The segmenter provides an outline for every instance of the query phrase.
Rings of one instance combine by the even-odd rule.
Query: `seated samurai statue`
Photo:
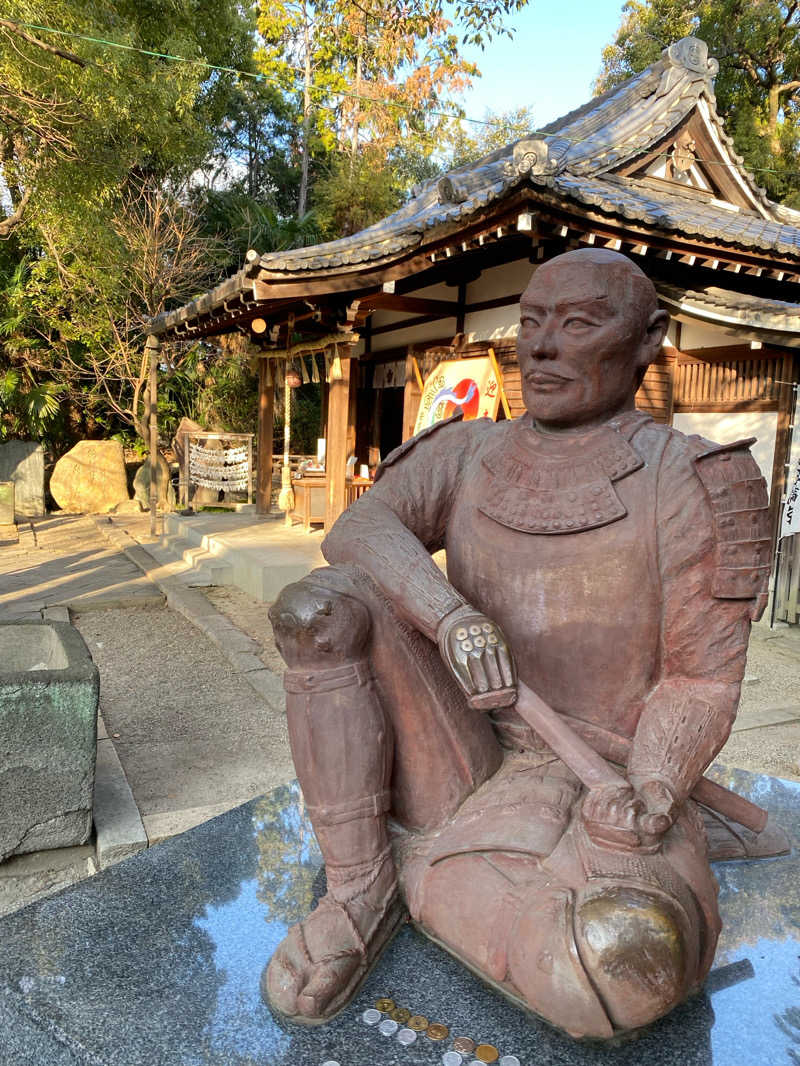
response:
[[[294,763],[327,870],[327,895],[278,947],[262,976],[262,993],[274,1009],[295,1022],[319,1024],[344,1007],[398,926],[409,915],[417,927],[514,1001],[576,1037],[607,1039],[653,1022],[699,986],[710,968],[721,923],[709,857],[775,851],[776,830],[746,830],[690,798],[727,738],[737,709],[751,623],[763,610],[771,559],[766,486],[745,442],[719,446],[656,423],[633,403],[647,367],[660,354],[669,319],[643,271],[619,253],[585,248],[541,264],[523,295],[517,348],[526,414],[508,421],[450,419],[419,433],[384,460],[372,487],[339,518],[322,545],[328,566],[285,588],[269,613],[284,660],[288,725]],[[524,691],[545,708],[568,743],[546,741],[522,712]],[[594,775],[570,755],[570,738],[609,771]],[[446,548],[446,576],[430,555]]]

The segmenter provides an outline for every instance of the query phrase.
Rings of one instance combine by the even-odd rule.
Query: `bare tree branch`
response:
[[[0,26],[14,33],[22,39],[48,53],[59,57],[82,68],[86,68],[89,63],[75,54],[53,46],[31,35],[22,29],[20,25],[14,21],[0,18]]]

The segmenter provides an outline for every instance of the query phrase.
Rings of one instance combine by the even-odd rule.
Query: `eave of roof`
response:
[[[666,283],[658,282],[657,287],[660,297],[669,305],[692,316],[716,322],[765,330],[775,333],[800,334],[800,305],[781,301],[769,300],[712,286],[701,289],[688,289]]]

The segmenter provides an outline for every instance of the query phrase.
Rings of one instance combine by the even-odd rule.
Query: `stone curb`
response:
[[[94,819],[96,835],[96,850],[98,866],[102,869],[129,857],[148,847],[148,840],[139,811],[113,743],[110,739],[99,739],[98,744],[95,783],[95,802]]]
[[[284,697],[282,679],[267,668],[258,656],[258,644],[241,630],[225,615],[210,603],[206,596],[177,580],[171,566],[160,563],[147,550],[125,531],[114,528],[108,519],[95,518],[95,523],[100,533],[123,552],[165,595],[167,606],[179,613],[203,633],[218,647],[234,669],[264,701],[273,706],[282,706]]]

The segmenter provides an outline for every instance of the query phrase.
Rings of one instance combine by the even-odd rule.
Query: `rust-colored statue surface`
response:
[[[713,959],[720,923],[709,857],[774,853],[781,844],[760,810],[701,777],[727,738],[737,709],[750,625],[763,609],[770,559],[766,487],[745,443],[721,446],[676,432],[634,409],[634,395],[646,368],[660,352],[668,321],[648,278],[624,256],[582,249],[539,266],[522,298],[518,353],[527,413],[514,421],[448,421],[423,432],[388,456],[372,488],[341,517],[323,544],[329,566],[286,588],[269,613],[286,665],[287,714],[294,762],[327,869],[328,893],[305,921],[292,928],[263,973],[262,992],[275,1009],[297,1022],[324,1022],[345,1005],[395,930],[406,917],[507,996],[575,1036],[609,1038],[660,1018],[703,980]],[[430,557],[446,547],[447,577]]]

